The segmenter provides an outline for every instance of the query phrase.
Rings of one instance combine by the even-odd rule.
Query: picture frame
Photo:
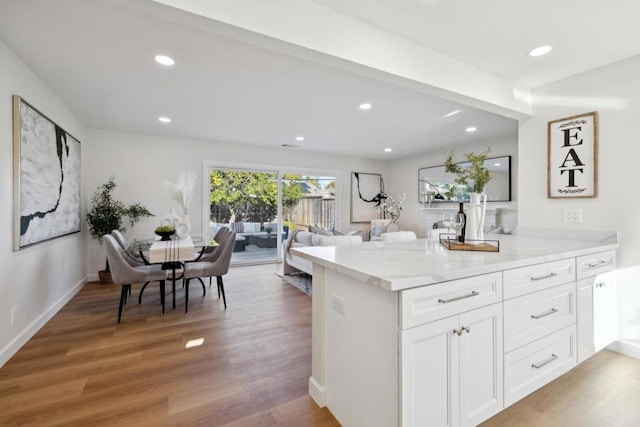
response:
[[[547,142],[548,160],[547,164],[548,186],[547,190],[548,198],[590,198],[597,197],[598,147],[598,116],[596,111],[557,119],[548,122],[547,131]]]
[[[351,223],[370,223],[372,219],[378,219],[382,218],[382,211],[375,209],[377,203],[376,198],[380,196],[385,191],[381,174],[366,173],[360,172],[351,172],[351,189],[350,220]]]
[[[13,250],[17,251],[35,244],[81,231],[81,162],[80,141],[75,138],[18,95],[14,95],[12,99],[13,105],[13,136],[14,196],[13,205],[14,217]]]

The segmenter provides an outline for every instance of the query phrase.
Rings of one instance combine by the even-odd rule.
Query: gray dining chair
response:
[[[123,307],[126,304],[127,296],[130,292],[132,283],[140,283],[158,281],[160,285],[161,313],[164,314],[165,310],[165,286],[166,272],[151,265],[136,266],[132,266],[124,259],[120,246],[114,238],[110,235],[104,235],[103,241],[113,281],[122,285],[117,321],[120,324]]]
[[[222,296],[225,310],[227,307],[222,276],[228,273],[232,255],[233,247],[235,242],[236,232],[229,230],[221,239],[216,260],[210,260],[185,263],[184,271],[185,291],[185,312],[188,312],[189,288],[189,283],[191,279],[198,279],[204,288],[203,277],[211,277],[215,276],[217,280],[218,297]]]
[[[133,266],[139,266],[146,265],[143,259],[128,252],[129,245],[125,237],[120,230],[115,229],[111,231],[111,236],[115,239],[122,251],[123,256],[128,263]]]

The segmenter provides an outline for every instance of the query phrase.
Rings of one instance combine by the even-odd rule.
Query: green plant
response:
[[[467,161],[471,163],[471,167],[461,167],[460,164],[454,163],[455,154],[453,150],[448,152],[444,164],[446,172],[456,174],[455,182],[460,185],[464,185],[470,188],[470,181],[473,181],[473,192],[482,192],[487,184],[493,176],[493,172],[484,166],[484,163],[490,150],[489,146],[484,153],[476,154],[472,152],[465,154]]]
[[[264,228],[266,229],[265,230],[269,236],[272,233],[273,229],[272,227],[268,226]]]
[[[143,218],[153,216],[145,207],[138,203],[133,204],[128,206],[120,201],[114,200],[112,194],[116,184],[112,175],[108,181],[97,188],[92,197],[89,211],[86,216],[89,227],[89,232],[92,238],[97,239],[101,245],[104,234],[110,234],[112,230],[117,229],[123,232],[127,229],[123,225],[124,219],[128,220],[129,226],[132,226]],[[108,262],[105,270],[109,271]]]
[[[444,193],[448,200],[454,200],[455,196],[456,196],[457,186],[452,184],[449,184],[446,191]]]
[[[166,225],[162,225],[164,226],[158,226],[154,231],[159,233],[166,232],[170,232],[174,231],[174,228],[172,226]]]

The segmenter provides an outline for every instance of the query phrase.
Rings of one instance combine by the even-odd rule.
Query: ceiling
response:
[[[90,127],[170,137],[282,148],[282,144],[299,145],[298,150],[318,151],[377,159],[392,159],[473,142],[489,143],[492,139],[516,136],[517,124],[514,120],[428,95],[424,93],[259,46],[206,29],[221,24],[201,18],[196,26],[183,19],[186,13],[147,0],[0,0],[0,39]],[[639,5],[631,1],[619,0],[615,6],[628,8],[618,17],[603,2],[568,0],[557,2],[542,0],[534,2],[412,0],[397,8],[397,0],[349,0],[314,0],[318,3],[419,43],[464,62],[530,85],[540,84],[639,53],[638,26],[627,21],[640,15]],[[525,51],[544,42],[559,46],[542,62],[532,62]],[[177,64],[170,68],[158,66],[152,59],[156,53],[171,53]],[[357,106],[364,101],[373,104],[372,110],[360,111]],[[161,114],[172,118],[170,125],[157,122]],[[470,125],[479,129],[473,133],[464,132]],[[461,110],[460,114],[444,117],[453,110]],[[385,147],[394,148],[391,153],[382,152]],[[303,143],[294,139],[302,134]]]

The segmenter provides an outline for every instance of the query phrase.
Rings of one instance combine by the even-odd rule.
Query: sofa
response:
[[[311,246],[338,246],[362,243],[363,241],[361,232],[355,232],[345,235],[330,235],[316,234],[302,230],[296,230],[290,234],[289,237],[283,246],[283,271],[285,275],[294,274],[302,272],[312,275],[313,271],[312,262],[294,254],[289,250],[296,248]]]
[[[268,223],[236,222],[234,223],[216,224],[212,224],[210,228],[210,235],[214,236],[219,229],[223,227],[236,231],[236,240],[235,240],[233,252],[237,252],[244,251],[248,245],[258,245],[257,236],[266,236],[269,234],[275,235],[277,228],[277,223]],[[266,231],[267,227],[271,229],[271,234]],[[286,234],[283,238],[287,238]]]

